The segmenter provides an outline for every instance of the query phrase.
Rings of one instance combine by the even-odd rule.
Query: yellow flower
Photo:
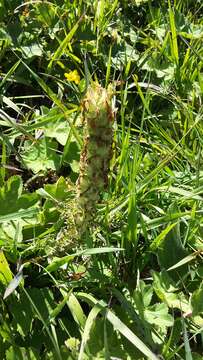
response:
[[[64,75],[67,80],[74,82],[77,84],[79,84],[80,80],[80,76],[77,70],[74,70],[68,73],[65,73]]]

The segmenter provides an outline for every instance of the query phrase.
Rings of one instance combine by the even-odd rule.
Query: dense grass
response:
[[[51,359],[164,359],[201,360],[203,355],[203,285],[202,244],[203,196],[203,108],[202,104],[203,82],[203,20],[203,6],[200,0],[159,1],[115,0],[31,1],[27,2],[2,0],[0,4],[0,203],[0,359]],[[83,127],[80,104],[91,81],[97,81],[105,88],[112,83],[113,93],[112,105],[115,115],[113,148],[109,174],[109,186],[101,195],[94,220],[83,238],[76,241],[70,235],[70,228],[74,230],[74,215],[72,209],[75,197],[75,186],[79,172],[79,159],[83,141]]]

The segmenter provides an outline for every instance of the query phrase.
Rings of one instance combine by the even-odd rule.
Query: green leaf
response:
[[[22,266],[17,274],[11,281],[7,287],[4,294],[3,299],[6,299],[9,295],[13,293],[13,292],[18,286],[23,278],[23,274],[22,269],[23,268]]]
[[[16,212],[8,214],[9,215],[1,215],[0,218],[0,223],[2,222],[15,221],[13,220],[24,219],[31,218],[36,216],[39,212],[39,208],[35,208],[37,207],[33,208],[29,208],[25,210],[20,210]]]
[[[23,360],[27,359],[32,360],[38,360],[39,358],[33,349],[20,347],[16,346],[11,346],[6,352],[6,360]]]
[[[170,271],[175,269],[188,263],[189,262],[193,261],[195,258],[196,260],[196,258],[198,254],[196,252],[194,253],[189,255],[180,260],[179,262],[167,269],[167,271]]]
[[[10,309],[13,319],[12,324],[18,326],[18,330],[22,336],[26,336],[31,330],[33,319],[33,311],[30,303],[24,293],[21,293],[19,298],[17,301],[17,298],[9,299],[8,305]]]
[[[45,191],[49,194],[56,200],[59,201],[63,201],[71,197],[72,191],[72,190],[68,185],[66,181],[63,177],[60,177],[55,184],[46,184],[44,187]]]
[[[56,10],[54,4],[53,5],[50,1],[49,3],[38,3],[38,4],[37,8],[39,12],[38,19],[46,26],[51,30],[53,29],[56,17]]]
[[[72,289],[67,293],[69,294],[64,295],[64,297],[62,301],[50,312],[49,317],[49,322],[56,318],[60,313],[66,304],[71,294],[72,290]]]
[[[37,173],[40,171],[45,171],[49,169],[58,170],[60,166],[61,156],[56,152],[57,148],[57,143],[54,141],[48,138],[43,137],[45,138],[37,140],[35,144],[29,140],[24,142],[24,150],[21,155],[25,163],[28,167],[30,169],[35,173]]]
[[[102,248],[96,248],[88,249],[80,251],[77,253],[65,256],[65,257],[60,258],[56,258],[46,267],[46,271],[51,272],[55,271],[65,264],[67,264],[71,262],[76,256],[80,256],[85,255],[85,256],[92,255],[100,254],[118,251],[123,251],[123,249],[122,248],[104,247]]]
[[[167,305],[163,303],[161,304],[158,303],[152,306],[151,306],[144,310],[144,315],[146,320],[151,324],[157,325],[159,327],[163,329],[173,326],[173,317],[169,314],[168,313],[168,307]]]
[[[150,304],[152,299],[153,293],[153,289],[151,285],[147,285],[143,282],[145,281],[140,281],[139,286],[142,294],[143,302],[144,307],[148,307]]]
[[[19,66],[20,64],[20,60],[18,60],[10,69],[5,75],[1,81],[0,83],[0,87],[1,89],[6,82],[7,81],[9,81],[9,79],[15,71]]]
[[[195,316],[199,314],[203,313],[203,282],[202,282],[198,289],[193,292],[191,300],[192,310],[193,308],[192,313]]]
[[[33,302],[37,308],[43,319],[48,319],[50,315],[55,307],[54,297],[53,296],[53,292],[48,288],[40,288],[42,289],[34,288],[30,288],[32,289],[28,289],[27,291]],[[33,311],[35,312],[34,308]]]
[[[203,278],[203,264],[199,264],[199,266],[197,268],[197,273],[200,278]]]
[[[89,303],[92,303],[93,306],[97,304],[98,302],[103,308],[103,314],[113,326],[115,330],[116,330],[120,333],[125,337],[137,348],[146,356],[151,360],[157,360],[159,359],[134,333],[110,310],[107,308],[107,304],[103,301],[99,301],[99,302],[92,296],[88,294],[84,293],[78,293],[78,296]]]
[[[2,284],[4,287],[7,286],[10,282],[12,280],[13,276],[8,263],[4,254],[3,251],[0,251],[0,288]]]
[[[29,208],[37,203],[39,197],[35,194],[22,194],[23,185],[22,180],[20,176],[14,176],[9,178],[7,182],[0,189],[0,218],[7,215],[18,211],[18,210],[25,209]]]
[[[48,123],[46,127],[44,127],[44,133],[46,137],[55,138],[60,144],[64,146],[66,143],[69,134],[70,128],[66,120],[62,119],[58,119],[58,120]],[[50,117],[50,114],[49,115]],[[39,125],[40,127],[40,124]]]
[[[13,316],[13,325],[15,322],[22,336],[26,336],[31,330],[34,318],[37,318],[45,323],[47,323],[55,307],[54,299],[53,298],[53,293],[49,289],[45,288],[38,289],[36,288],[32,288],[26,290],[28,297],[25,292],[20,293],[20,296],[18,300],[16,299],[8,303],[8,305]]]
[[[1,98],[3,102],[4,103],[10,108],[12,109],[18,114],[22,115],[22,113],[19,107],[9,98],[5,96],[1,96],[3,97]]]
[[[173,186],[167,187],[169,186],[165,186],[158,188],[158,191],[166,191],[177,194],[181,196],[181,199],[193,199],[201,201],[203,201],[203,197],[202,197],[195,193],[195,191],[190,191],[177,186],[178,187]]]
[[[70,141],[67,153],[66,154],[63,158],[64,163],[66,163],[70,164],[72,171],[78,173],[79,171],[79,167],[80,153],[80,149],[79,149],[76,141]]]
[[[1,27],[0,30],[0,41],[3,40],[7,40],[10,44],[12,41],[12,40],[9,34]]]
[[[79,302],[75,296],[74,294],[70,294],[70,295],[67,301],[67,304],[71,312],[74,319],[79,326],[81,330],[82,329],[83,329],[85,325],[86,317],[81,306]]]
[[[180,229],[180,223],[177,223],[166,235],[159,248],[158,249],[158,258],[161,269],[166,269],[171,267],[178,263],[181,260],[187,255],[187,251],[184,249],[181,238]],[[181,276],[186,273],[187,269],[187,265],[184,265],[179,268],[174,269],[176,270],[171,271],[170,276],[172,276],[175,280],[179,280],[179,276]],[[170,209],[170,213],[171,211],[173,209]],[[170,227],[167,228],[170,229]]]
[[[103,307],[98,303],[94,305],[87,318],[84,329],[82,337],[82,340],[79,353],[78,360],[82,360],[86,344],[89,338],[91,329],[94,324],[94,323],[96,320],[97,315],[103,310]]]
[[[171,31],[171,52],[174,59],[177,64],[179,61],[179,53],[177,37],[177,32],[175,19],[175,15],[173,10],[171,6],[171,2],[167,2],[169,3],[169,16]]]
[[[36,56],[41,57],[43,54],[43,50],[42,46],[36,43],[37,44],[32,44],[25,46],[21,46],[20,49],[22,52],[23,57],[28,59],[33,57]]]
[[[139,58],[139,56],[134,48],[130,45],[126,43],[125,46],[118,46],[113,48],[111,59],[112,67],[113,65],[116,69],[120,69],[121,65],[125,65],[129,62],[127,61],[137,61]]]
[[[82,16],[72,28],[70,32],[68,33],[64,39],[60,44],[60,45],[52,57],[48,65],[48,69],[50,69],[52,67],[52,63],[56,60],[59,60],[65,51],[67,47],[74,35],[78,28],[80,23],[83,18]]]
[[[20,195],[21,197],[22,191],[22,180],[20,176],[13,176],[6,182],[4,186],[0,188],[0,215],[5,215],[13,212],[17,210],[18,209],[18,205],[17,205]]]
[[[154,251],[160,246],[162,246],[162,242],[164,242],[166,236],[174,227],[178,223],[173,223],[171,224],[170,224],[156,237],[150,245],[150,250]]]
[[[27,68],[34,78],[38,83],[41,87],[51,99],[59,108],[63,113],[65,118],[66,119],[75,138],[78,142],[79,145],[82,146],[82,141],[75,127],[69,119],[68,115],[67,117],[67,112],[70,113],[67,109],[65,105],[60,101],[58,97],[51,89],[43,80],[43,79],[38,76],[25,62],[21,61],[25,67],[26,68]]]
[[[153,272],[153,287],[158,297],[161,301],[166,303],[168,307],[173,308],[171,309],[177,308],[181,310],[182,312],[186,313],[191,311],[189,303],[184,294],[176,287],[175,283],[170,277],[166,271],[158,273],[157,272]]]

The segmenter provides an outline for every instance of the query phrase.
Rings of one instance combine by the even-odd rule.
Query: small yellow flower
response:
[[[80,81],[80,76],[77,70],[74,70],[68,73],[64,73],[65,78],[70,81],[73,82],[74,82],[78,85]]]

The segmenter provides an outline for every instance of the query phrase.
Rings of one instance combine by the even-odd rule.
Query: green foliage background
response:
[[[203,267],[202,263],[203,177],[203,108],[202,104],[203,82],[203,6],[201,0],[160,0],[106,0],[40,1],[1,0],[0,7],[0,270],[0,359],[124,359],[202,359],[203,331]],[[65,229],[73,224],[72,208],[79,169],[79,160],[83,139],[83,127],[80,103],[92,78],[106,88],[111,82],[114,88],[113,105],[115,112],[113,155],[110,166],[108,190],[101,195],[94,224],[84,240],[77,244],[67,237]],[[64,74],[70,74],[76,70],[81,81],[68,80]]]

